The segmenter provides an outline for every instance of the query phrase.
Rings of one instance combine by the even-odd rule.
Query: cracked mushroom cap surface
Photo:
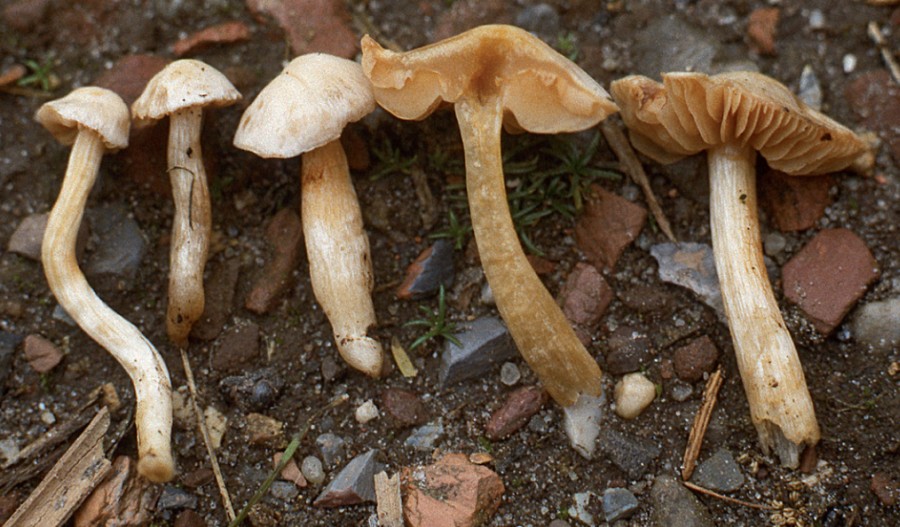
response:
[[[357,62],[323,53],[313,53],[294,58],[284,70],[263,89],[242,116],[234,138],[234,146],[266,158],[291,158],[319,147],[339,138],[344,127],[351,122],[356,122],[375,109],[375,102],[371,85]]]
[[[100,136],[106,148],[112,152],[126,147],[128,143],[130,120],[128,107],[116,93],[107,89],[96,87],[85,87],[74,90],[63,98],[46,103],[36,112],[35,117],[59,142],[65,145],[72,145],[80,129],[90,129]]]
[[[383,48],[367,35],[362,40],[363,70],[372,82],[377,102],[388,111],[401,119],[414,120],[424,119],[444,102],[453,103],[463,97],[500,96],[504,110],[504,125],[509,132],[557,133],[583,130],[598,123],[618,109],[605,89],[579,67],[532,34],[515,26],[487,25],[478,27],[442,41],[403,53],[394,52]]]
[[[137,126],[146,126],[171,114],[193,107],[218,107],[231,105],[241,99],[241,94],[221,72],[206,63],[192,59],[182,59],[171,63],[153,77],[148,83],[140,97],[131,105]]]
[[[734,72],[710,76],[700,73],[664,73],[662,84],[643,76],[630,76],[614,81],[610,88],[636,148],[660,163],[667,164],[716,146],[731,143],[752,147],[764,157],[772,168],[794,175],[820,174],[845,169],[868,147],[855,133],[821,113],[809,108],[782,84],[764,75],[752,72]]]

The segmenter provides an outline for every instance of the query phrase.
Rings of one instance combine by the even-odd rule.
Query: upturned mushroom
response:
[[[301,216],[313,291],[331,324],[339,353],[350,366],[373,377],[378,377],[382,371],[383,353],[381,344],[366,333],[377,323],[371,295],[374,281],[368,239],[363,227],[362,214],[350,175],[346,156],[339,140],[343,128],[370,113],[375,105],[370,85],[356,62],[319,53],[300,56],[292,61],[281,74],[268,84],[243,114],[234,139],[235,146],[266,158],[288,158],[302,155],[301,186]]]
[[[484,271],[498,308],[521,354],[539,377],[550,395],[568,411],[585,404],[595,404],[602,393],[600,368],[580,342],[558,305],[543,285],[526,258],[516,234],[508,206],[501,156],[501,128],[511,132],[555,133],[580,131],[595,125],[617,110],[606,91],[582,70],[528,32],[511,26],[485,25],[437,43],[400,54],[384,49],[368,36],[362,38],[363,70],[373,84],[376,100],[385,110],[402,119],[422,120],[432,113],[442,102],[453,103],[464,147],[467,191],[474,234]],[[585,454],[589,454],[593,447],[584,443]]]
[[[88,196],[97,177],[102,155],[127,147],[129,124],[128,108],[117,94],[101,88],[87,87],[75,90],[64,98],[46,103],[37,112],[36,119],[63,144],[72,146],[69,162],[58,198],[50,213],[42,244],[42,262],[49,287],[59,303],[88,335],[109,352],[126,370],[133,383],[136,396],[136,424],[140,474],[154,482],[170,481],[175,473],[170,440],[172,420],[171,384],[165,364],[152,344],[139,330],[104,303],[91,288],[76,261],[76,239]]]
[[[782,317],[766,273],[758,227],[755,160],[758,151],[772,168],[794,175],[819,174],[847,168],[867,147],[853,132],[820,113],[808,108],[783,85],[759,73],[739,72],[709,76],[698,73],[663,73],[663,84],[641,76],[631,76],[612,82],[611,89],[636,148],[658,162],[667,163],[707,150],[710,184],[710,215],[713,250],[724,306],[751,414],[763,451],[774,450],[784,466],[797,467],[802,450],[819,442],[820,432],[798,354]]]
[[[168,301],[166,323],[169,339],[180,347],[186,346],[191,328],[203,313],[205,302],[203,278],[211,232],[211,205],[200,140],[203,108],[227,106],[238,101],[242,97],[225,76],[211,66],[192,58],[172,62],[150,80],[141,96],[131,106],[138,127],[146,126],[169,115],[168,172],[172,186],[175,209],[171,238]]]

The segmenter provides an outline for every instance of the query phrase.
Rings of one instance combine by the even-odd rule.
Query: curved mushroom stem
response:
[[[88,335],[107,350],[124,368],[132,380],[136,396],[136,422],[140,474],[154,482],[164,482],[173,479],[174,469],[170,440],[172,420],[171,386],[167,370],[161,357],[151,343],[130,323],[105,304],[93,291],[77,264],[75,252],[77,233],[88,196],[96,178],[104,146],[98,135],[89,130],[81,130],[77,135],[59,196],[50,214],[42,244],[42,261],[49,286],[59,303]]]
[[[377,323],[371,295],[374,281],[368,241],[364,230],[360,206],[350,176],[346,156],[338,139],[304,154],[302,158],[301,187],[301,216],[313,291],[331,324],[339,353],[350,366],[373,377],[381,376],[383,351],[380,343],[366,334]]]
[[[522,355],[541,380],[551,397],[564,407],[571,407],[582,394],[598,398],[602,392],[600,368],[578,339],[558,305],[540,281],[522,250],[509,210],[502,167],[501,144],[502,111],[499,97],[484,97],[480,99],[464,98],[456,102],[455,109],[464,146],[466,166],[466,182],[472,225],[485,275],[493,293],[497,307]]]
[[[799,457],[805,447],[814,445],[820,440],[820,433],[799,358],[781,314],[766,273],[758,224],[755,178],[755,152],[750,148],[728,144],[708,150],[708,158],[711,192],[711,226],[714,255],[725,310],[752,419],[764,451],[774,450],[783,465],[794,468],[799,465]]]
[[[168,170],[172,187],[175,207],[171,240],[167,319],[167,332],[171,340],[180,347],[185,347],[192,327],[202,315],[204,308],[203,274],[207,258],[211,227],[211,208],[207,180],[202,158],[200,139],[202,124],[202,109],[192,108],[171,115],[168,149]]]

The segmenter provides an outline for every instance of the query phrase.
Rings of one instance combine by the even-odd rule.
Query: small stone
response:
[[[43,21],[51,4],[50,0],[19,0],[10,3],[3,8],[3,17],[4,23],[14,30],[24,33],[31,31]]]
[[[304,488],[309,485],[301,470],[294,459],[292,457],[285,465],[279,473],[279,477],[284,480],[291,482],[298,487]],[[278,452],[273,457],[273,467],[277,467],[282,458],[282,453]]]
[[[160,487],[151,483],[137,473],[135,462],[126,456],[119,456],[113,462],[109,473],[102,482],[98,485],[74,514],[74,527],[84,527],[102,525],[118,525],[125,526],[148,525],[152,518],[152,512],[159,495]]]
[[[560,293],[562,308],[566,317],[573,326],[582,344],[587,345],[591,342],[591,336],[596,330],[605,312],[613,298],[612,290],[600,274],[596,267],[579,261],[569,275]]]
[[[200,318],[191,329],[190,337],[204,341],[210,341],[218,337],[231,314],[236,287],[240,272],[240,261],[236,257],[222,261],[214,262],[209,266],[209,278],[205,283],[205,299],[204,310]]]
[[[764,251],[767,256],[776,256],[784,251],[786,244],[786,238],[777,232],[771,232],[764,238]]]
[[[218,450],[221,446],[224,435],[227,430],[228,420],[224,414],[212,406],[208,406],[204,411],[204,418],[208,431],[210,440],[210,444],[213,450]]]
[[[835,329],[871,283],[880,276],[878,265],[865,243],[852,231],[845,229],[827,229],[821,231],[783,267],[783,285],[785,297],[791,302],[798,305],[821,334],[828,335]]]
[[[57,420],[55,416],[52,412],[46,410],[40,413],[40,417],[41,421],[45,424],[49,426],[55,424]]]
[[[265,368],[236,376],[225,377],[219,384],[219,391],[227,399],[245,412],[259,412],[267,409],[277,400],[284,383],[284,379],[271,368]]]
[[[189,54],[196,53],[214,45],[223,44],[227,44],[246,41],[250,39],[250,30],[244,22],[234,21],[215,25],[205,28],[177,41],[172,47],[174,54],[179,57]]]
[[[511,362],[506,362],[502,365],[500,375],[501,383],[507,386],[513,386],[518,383],[521,378],[521,373],[517,365]]]
[[[295,499],[299,494],[299,490],[296,485],[291,482],[285,481],[274,481],[270,487],[270,493],[273,498],[285,502],[289,502]]]
[[[346,441],[342,438],[332,433],[323,433],[316,438],[316,443],[325,465],[330,467],[343,458],[345,454],[345,449]]]
[[[708,336],[704,335],[675,350],[673,357],[674,370],[680,379],[691,383],[699,381],[705,373],[712,373],[718,361],[719,351],[713,342]]]
[[[213,370],[226,373],[236,373],[253,366],[259,356],[259,326],[252,322],[243,322],[226,329],[217,340],[210,355],[210,366]]]
[[[643,374],[637,373],[631,373],[624,376],[620,381],[616,383],[614,394],[616,406],[616,413],[621,417],[625,419],[632,419],[638,416],[656,398],[656,388],[653,382],[646,378]]]
[[[606,341],[610,349],[606,356],[606,370],[612,375],[621,375],[637,371],[648,363],[652,358],[653,354],[652,345],[649,338],[632,327],[626,326],[619,326]]]
[[[589,491],[587,492],[581,492],[573,495],[573,505],[567,509],[570,517],[590,527],[595,527],[595,523],[593,514],[589,510],[591,498],[595,495]]]
[[[146,251],[147,245],[144,235],[135,220],[129,216],[125,208],[119,205],[110,205],[88,210],[85,214],[89,219],[93,235],[97,236],[96,249],[85,264],[84,271],[88,277],[103,279],[114,279],[118,284],[122,280],[128,281],[136,275]]]
[[[581,393],[574,404],[563,408],[564,416],[563,426],[570,444],[574,450],[587,459],[591,459],[596,448],[597,438],[600,432],[600,426],[605,414],[606,400],[605,393],[601,392],[598,396]]]
[[[853,54],[845,54],[842,58],[842,69],[846,75],[855,72],[858,61],[857,57]]]
[[[652,519],[654,527],[712,527],[716,525],[707,509],[694,494],[673,477],[668,475],[657,476],[650,493],[650,497],[653,507]]]
[[[175,520],[174,527],[207,527],[207,524],[201,515],[190,509],[186,509],[179,513]]]
[[[486,374],[496,365],[517,356],[517,350],[507,329],[497,317],[484,317],[458,325],[459,331],[454,336],[461,342],[461,347],[447,340],[441,355],[439,374],[440,385],[445,387],[475,377],[479,377]]]
[[[409,437],[404,441],[404,445],[411,447],[416,450],[425,451],[429,451],[433,450],[438,441],[444,436],[444,428],[441,420],[433,423],[429,423],[413,430]]]
[[[77,323],[72,318],[61,306],[57,304],[54,309],[52,315],[53,319],[61,322],[71,327],[78,327]]]
[[[8,251],[37,261],[41,261],[41,248],[45,229],[49,217],[49,213],[31,215],[23,219],[10,237],[6,247]],[[83,255],[90,231],[86,222],[82,221],[78,233],[76,243],[76,257],[80,260]]]
[[[693,389],[692,385],[680,380],[676,380],[670,384],[669,389],[670,396],[677,402],[683,402],[690,398],[693,393]]]
[[[465,454],[446,454],[433,465],[402,468],[401,475],[404,499],[403,505],[404,517],[410,527],[474,527],[488,523],[500,505],[505,488],[499,476],[487,467],[470,463]]]
[[[656,16],[650,16],[647,25],[641,30],[635,32],[634,43],[631,48],[635,69],[634,73],[656,78],[661,71],[710,71],[713,59],[721,47],[714,34],[686,21],[684,17],[674,13],[656,13]],[[666,46],[660,46],[659,42],[668,42]]]
[[[762,55],[774,55],[776,51],[776,42],[777,26],[780,16],[780,9],[776,7],[771,8],[758,8],[751,12],[749,16],[747,31],[747,36],[750,42],[750,47],[756,52]]]
[[[900,163],[900,87],[892,78],[887,69],[874,69],[869,71],[860,73],[845,89],[845,96],[854,112],[861,118],[860,127],[876,132],[882,140],[886,143],[895,163]]]
[[[811,108],[817,111],[821,111],[823,93],[818,79],[812,67],[807,64],[802,70],[799,82],[798,98]]]
[[[602,502],[603,509],[606,521],[612,523],[618,520],[627,518],[633,514],[637,509],[639,504],[633,493],[626,489],[622,488],[609,488],[604,491]]]
[[[825,17],[823,13],[820,9],[812,9],[809,14],[808,20],[810,29],[817,30],[825,29],[826,23]]]
[[[262,414],[254,413],[250,413],[246,415],[246,431],[249,437],[250,444],[255,445],[268,445],[276,447],[280,446],[284,441],[283,423],[275,419]]]
[[[272,219],[266,230],[266,239],[273,251],[271,258],[265,266],[261,274],[256,280],[245,301],[245,308],[256,314],[264,314],[270,311],[287,291],[293,286],[293,274],[296,269],[302,252],[303,238],[302,227],[299,216],[291,207],[280,210]]]
[[[814,227],[832,201],[830,194],[833,178],[829,175],[796,177],[771,169],[760,180],[760,192],[762,204],[768,213],[772,225],[782,232],[801,231]]]
[[[379,451],[373,449],[351,460],[326,487],[312,504],[317,507],[337,507],[375,501],[374,474],[384,469],[384,465],[376,460]]]
[[[396,291],[396,297],[400,299],[419,299],[435,295],[443,285],[446,290],[452,285],[454,277],[453,256],[453,245],[449,240],[439,239],[416,258],[408,267],[403,281]]]
[[[285,1],[257,0],[246,0],[247,6],[254,15],[261,19],[269,15],[282,28],[291,50],[291,57],[313,52],[320,52],[351,59],[356,53],[358,48],[358,38],[351,25],[351,17],[344,2],[340,0],[289,0]]]
[[[314,485],[319,485],[323,483],[325,479],[325,474],[323,468],[322,461],[318,458],[314,456],[306,456],[301,463],[301,472],[304,478],[310,483]]]
[[[873,474],[870,485],[870,489],[874,493],[884,506],[890,507],[896,505],[900,499],[900,484],[884,472],[877,472]]]
[[[900,301],[900,296],[880,301],[866,303],[857,310],[857,314],[853,321],[853,333],[857,341],[880,351],[889,351],[900,347]]]
[[[629,201],[596,185],[592,185],[591,190],[584,206],[584,211],[575,226],[575,236],[576,244],[597,269],[612,270],[625,248],[636,239],[643,227],[648,213],[644,208]]]
[[[32,368],[38,373],[47,373],[60,363],[63,357],[62,352],[50,341],[38,335],[28,335],[24,341],[24,355],[26,360]]]
[[[638,285],[617,293],[618,299],[628,308],[637,312],[646,314],[655,313],[667,310],[672,303],[672,298],[658,287],[642,285]]]
[[[346,372],[346,369],[343,362],[338,362],[334,357],[329,355],[322,359],[320,366],[322,377],[326,382],[333,382],[343,377]]]
[[[357,408],[356,409],[354,415],[357,422],[361,424],[365,424],[375,419],[379,416],[379,411],[377,407],[370,398]]]
[[[693,483],[714,491],[723,492],[732,492],[738,490],[744,483],[745,479],[739,466],[730,452],[724,449],[719,449],[708,459],[698,465],[691,479]]]
[[[560,16],[554,7],[546,3],[540,3],[523,8],[516,16],[515,21],[515,25],[537,35],[546,40],[550,40],[555,39],[560,32]]]
[[[604,428],[597,439],[601,449],[612,462],[616,466],[626,474],[629,479],[635,480],[639,478],[648,470],[651,463],[660,455],[661,451],[659,444],[655,441],[636,436],[627,436],[610,428]]]
[[[165,485],[156,503],[156,510],[162,510],[185,509],[196,509],[198,501],[196,496],[177,487],[170,485]]]
[[[489,440],[496,440],[506,438],[524,426],[532,416],[536,414],[547,400],[547,394],[542,388],[534,386],[525,386],[511,393],[501,407],[493,412],[485,428],[485,434]]]
[[[652,256],[657,260],[659,277],[663,281],[684,287],[694,292],[705,304],[714,309],[721,319],[724,320],[724,310],[711,247],[705,244],[685,242],[687,243],[668,243],[653,245],[650,250]]]
[[[421,400],[415,393],[405,390],[394,388],[388,388],[382,394],[382,406],[386,415],[395,423],[400,427],[404,427],[418,425],[423,423],[427,420],[428,416],[427,412]]]
[[[211,468],[204,467],[187,473],[182,480],[185,486],[189,488],[198,488],[214,480],[214,474]]]

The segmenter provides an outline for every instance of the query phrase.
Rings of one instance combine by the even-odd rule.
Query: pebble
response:
[[[77,323],[72,318],[61,306],[57,304],[54,309],[52,313],[52,318],[65,324],[72,327],[78,327]]]
[[[60,363],[63,358],[62,352],[50,341],[39,335],[29,335],[25,338],[23,347],[24,357],[34,371],[38,373],[47,373]]]
[[[272,497],[283,502],[290,502],[296,498],[299,494],[299,489],[294,483],[287,481],[276,481],[271,484],[269,491]]]
[[[538,412],[547,400],[547,394],[542,388],[535,386],[525,386],[511,393],[501,407],[493,412],[485,428],[485,434],[488,439],[495,440],[506,438],[523,427],[533,415]]]
[[[7,251],[18,254],[36,261],[41,261],[41,248],[45,229],[50,213],[42,213],[29,215],[21,221],[10,237],[7,246]],[[89,236],[90,230],[88,226],[88,222],[82,221],[78,233],[76,241],[76,258],[80,260],[83,255]]]
[[[198,501],[196,496],[190,493],[172,485],[165,485],[156,503],[156,510],[162,510],[185,509],[196,509]]]
[[[216,371],[226,373],[236,373],[255,365],[259,355],[259,326],[252,322],[241,322],[225,330],[213,346],[210,356],[210,367]]]
[[[262,414],[250,412],[246,416],[246,427],[245,431],[249,437],[249,444],[271,446],[277,448],[281,446],[285,441],[284,432],[284,424],[278,420]]]
[[[306,456],[301,463],[301,473],[306,480],[313,485],[319,485],[323,483],[325,479],[325,473],[323,469],[323,465],[321,460],[314,456]]]
[[[842,58],[842,69],[846,75],[855,72],[858,61],[857,57],[852,54],[845,54]]]
[[[870,486],[870,490],[874,493],[884,506],[893,506],[900,502],[900,484],[884,472],[877,472],[872,475]]]
[[[672,14],[666,15],[654,16],[646,27],[636,32],[631,50],[636,69],[634,73],[656,78],[664,71],[710,71],[713,59],[721,46],[711,34],[687,22],[680,16]],[[668,42],[666,46],[660,46],[659,42]]]
[[[96,236],[95,249],[87,261],[84,269],[87,276],[94,277],[109,277],[126,279],[128,284],[136,274],[147,249],[147,245],[144,235],[135,220],[130,217],[125,208],[119,205],[109,205],[86,210],[86,216],[90,221],[92,236]]]
[[[187,488],[198,488],[214,480],[214,474],[211,468],[203,467],[187,473],[184,476],[182,481]]]
[[[575,226],[575,240],[578,247],[595,267],[602,270],[612,270],[626,247],[637,239],[646,221],[647,213],[646,209],[596,185],[592,185],[584,203],[584,209]]]
[[[780,16],[780,9],[776,7],[770,8],[758,8],[753,10],[749,16],[747,30],[747,35],[752,50],[762,55],[774,55],[776,52],[776,42],[777,26]]]
[[[777,256],[783,252],[786,246],[787,242],[784,236],[777,232],[772,232],[765,236],[763,243],[765,254],[771,257]]]
[[[879,351],[890,351],[900,347],[900,295],[885,300],[866,303],[859,308],[852,324],[853,333],[857,341]]]
[[[554,7],[546,3],[539,3],[524,8],[515,16],[515,25],[537,35],[546,41],[552,42],[556,39],[560,32],[560,16]]]
[[[414,429],[404,442],[404,445],[411,447],[416,450],[425,451],[431,451],[444,434],[444,428],[441,421],[426,424],[418,428]]]
[[[271,258],[266,264],[262,272],[255,281],[245,301],[245,308],[256,314],[265,314],[273,308],[281,298],[293,285],[293,274],[299,262],[303,247],[303,237],[301,221],[297,213],[291,208],[285,208],[276,213],[266,229],[266,240],[272,248]]]
[[[337,361],[334,357],[329,355],[322,359],[320,365],[320,370],[323,380],[330,383],[342,378],[347,372],[343,361]]]
[[[334,466],[336,462],[343,458],[345,454],[346,441],[342,438],[332,433],[323,433],[316,438],[316,444],[326,466]]]
[[[783,267],[783,285],[785,297],[800,308],[821,334],[828,335],[840,324],[844,317],[865,292],[868,286],[880,276],[878,265],[864,241],[848,229],[827,229],[821,231]]]
[[[375,501],[374,475],[383,469],[384,465],[376,460],[380,452],[376,448],[352,459],[325,488],[312,504],[317,507],[337,507]]]
[[[497,317],[483,317],[458,326],[459,331],[455,335],[462,345],[461,347],[449,341],[445,342],[438,373],[440,386],[445,387],[469,379],[487,374],[498,364],[517,356],[517,351],[508,330]]]
[[[655,527],[712,527],[716,525],[707,509],[694,494],[673,477],[668,475],[657,476],[650,493],[650,499],[653,506],[652,520]]]
[[[486,466],[470,463],[465,454],[453,453],[445,455],[432,465],[401,468],[401,479],[403,483],[403,515],[409,527],[473,526],[487,524],[500,506],[505,488],[500,476]]]
[[[308,483],[301,471],[294,458],[291,458],[280,471],[279,476],[282,480],[288,481],[298,487],[303,488],[307,487]],[[282,453],[278,452],[273,457],[273,468],[278,466],[282,458]]]
[[[225,415],[213,406],[208,406],[204,411],[204,420],[208,430],[211,446],[214,450],[218,450],[221,446],[224,435],[227,430],[228,420]]]
[[[598,442],[600,448],[615,466],[624,472],[629,479],[636,480],[646,473],[652,462],[661,454],[661,449],[657,441],[636,436],[626,435],[610,428],[605,428],[599,433]]]
[[[45,17],[51,4],[50,0],[19,0],[10,3],[3,8],[3,20],[11,28],[23,33],[26,33],[34,29]]]
[[[396,297],[400,299],[421,299],[437,294],[441,286],[448,290],[451,286],[454,279],[453,243],[445,239],[440,239],[422,252],[408,267],[404,279],[395,292]]]
[[[500,377],[501,383],[507,386],[513,386],[517,384],[521,378],[521,373],[517,365],[512,362],[506,362],[501,366]]]
[[[845,89],[845,96],[851,108],[860,118],[859,126],[865,129],[875,131],[888,147],[895,163],[900,163],[900,88],[886,69],[874,69],[859,74]],[[853,64],[855,69],[855,58]]]
[[[606,400],[605,395],[602,391],[599,396],[593,396],[586,394],[580,394],[574,405],[563,408],[564,416],[563,426],[570,444],[583,458],[592,459],[596,448],[597,438],[600,432],[600,426],[605,414]]]
[[[575,493],[573,496],[573,505],[567,509],[570,517],[590,527],[595,527],[596,523],[595,523],[593,515],[589,510],[591,499],[593,497],[593,493],[589,491],[585,492]]]
[[[201,515],[190,509],[187,509],[180,512],[176,518],[174,523],[174,527],[207,527],[207,524]]]
[[[13,460],[17,460],[19,458],[20,450],[18,446],[13,438],[7,438],[0,440],[0,455],[4,460],[5,462],[9,462]]]
[[[823,12],[819,9],[813,9],[809,12],[808,21],[810,29],[816,30],[820,30],[825,28],[826,24],[826,20]]]
[[[205,28],[177,41],[172,47],[174,54],[179,57],[199,52],[214,45],[242,42],[249,40],[251,35],[249,27],[241,21],[233,21],[219,24]]]
[[[680,380],[676,380],[669,384],[669,393],[672,399],[677,402],[683,402],[690,398],[693,393],[693,389],[692,385]]]
[[[365,424],[379,417],[379,411],[377,407],[370,398],[355,409],[354,416],[357,422],[361,424]]]
[[[656,286],[637,285],[625,290],[617,293],[617,297],[626,307],[639,313],[645,314],[656,313],[661,311],[665,311],[671,306],[672,302],[671,296]]]
[[[615,386],[614,395],[616,407],[616,413],[621,417],[625,419],[633,419],[642,413],[646,407],[650,405],[656,396],[656,387],[653,382],[648,379],[641,373],[631,373],[624,376]]]
[[[388,388],[382,394],[381,401],[385,414],[390,418],[391,422],[400,427],[404,427],[418,425],[427,421],[428,413],[419,397],[414,392],[396,388]]]
[[[639,505],[638,501],[634,494],[628,490],[623,488],[609,488],[604,491],[602,498],[602,505],[606,521],[612,523],[618,520],[627,518],[633,514],[637,509]]]
[[[236,405],[245,412],[259,412],[267,409],[277,400],[284,385],[284,379],[272,368],[264,368],[239,375],[224,378],[219,384],[219,391],[229,402]]]
[[[693,483],[708,489],[719,492],[732,492],[737,490],[744,484],[745,478],[730,451],[723,449],[719,449],[708,459],[698,465],[691,479]]]
[[[701,380],[706,373],[712,373],[718,363],[719,352],[713,341],[705,335],[691,341],[687,344],[676,349],[673,355],[673,364],[676,375],[684,381],[692,383]]]
[[[246,5],[254,16],[264,19],[271,17],[284,32],[293,56],[314,52],[325,53],[345,58],[352,58],[358,50],[358,38],[350,24],[351,16],[344,2],[340,0],[290,0],[275,2],[267,0],[247,0]]]
[[[240,261],[236,258],[230,258],[225,260],[213,262],[209,266],[209,278],[205,282],[205,299],[204,310],[200,318],[191,329],[190,337],[204,341],[210,341],[218,337],[231,314],[236,287],[240,272]]]
[[[653,354],[652,345],[648,337],[636,329],[629,326],[619,326],[610,336],[606,342],[610,349],[606,356],[606,371],[612,375],[621,375],[636,371],[651,361]]]
[[[613,298],[613,291],[601,275],[597,268],[589,264],[578,262],[568,277],[560,292],[562,309],[566,317],[572,325],[579,339],[585,346],[589,345],[602,317]]]
[[[55,416],[52,412],[46,410],[40,413],[40,419],[44,424],[49,426],[55,424],[57,420]]]
[[[821,110],[823,94],[820,83],[812,67],[806,64],[803,69],[800,76],[797,97],[811,108],[817,111]]]
[[[768,214],[769,220],[773,227],[783,232],[800,231],[815,227],[832,201],[830,189],[834,181],[830,175],[794,177],[776,170],[769,169],[760,179],[760,195],[763,206]]]
[[[650,250],[652,256],[657,260],[659,277],[662,281],[684,287],[695,293],[703,302],[716,311],[720,318],[724,321],[724,310],[711,246],[706,244],[685,242],[683,243],[666,243],[653,245]]]

